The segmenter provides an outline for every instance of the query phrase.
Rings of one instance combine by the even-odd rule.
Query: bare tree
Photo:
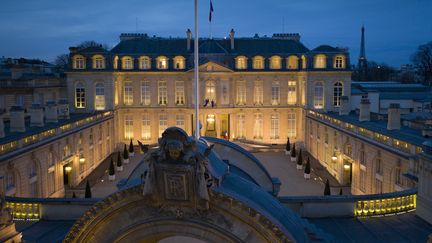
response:
[[[77,46],[79,49],[83,49],[89,47],[100,47],[106,50],[110,49],[108,48],[110,47],[106,44],[101,44],[95,41],[91,40],[89,41],[84,41],[77,45]]]
[[[59,54],[55,59],[54,64],[56,68],[59,72],[63,72],[68,68],[69,60],[69,55],[67,54]]]
[[[417,73],[421,78],[423,82],[425,85],[432,86],[432,41],[425,44],[419,46],[417,50],[413,55],[411,58]]]

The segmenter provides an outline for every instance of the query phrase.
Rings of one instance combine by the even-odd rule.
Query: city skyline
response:
[[[348,47],[352,64],[357,63],[360,45],[360,29],[363,24],[366,29],[366,56],[370,61],[383,62],[396,67],[410,62],[410,56],[418,46],[429,41],[432,36],[432,24],[427,21],[427,10],[432,6],[431,2],[422,0],[410,1],[392,1],[389,8],[389,0],[378,3],[370,1],[354,3],[335,0],[323,5],[316,1],[312,4],[299,1],[286,2],[273,0],[265,3],[257,3],[247,5],[245,1],[236,1],[236,4],[226,1],[213,1],[214,11],[212,25],[212,36],[219,38],[227,36],[230,29],[234,28],[237,37],[252,37],[256,33],[260,36],[283,32],[295,32],[301,35],[301,40],[310,50],[321,44]],[[67,48],[78,44],[84,40],[92,40],[112,46],[118,43],[118,34],[126,32],[136,32],[165,37],[186,37],[185,30],[193,27],[193,1],[185,2],[166,1],[162,3],[143,3],[139,1],[131,1],[127,4],[117,3],[101,3],[97,1],[88,4],[78,0],[72,7],[69,3],[54,2],[46,0],[21,6],[11,1],[4,1],[0,19],[0,31],[3,37],[0,41],[0,56],[15,57],[39,58],[51,61],[58,55],[67,52]],[[200,37],[210,37],[210,26],[208,22],[209,1],[200,1]],[[141,8],[136,6],[142,4]]]

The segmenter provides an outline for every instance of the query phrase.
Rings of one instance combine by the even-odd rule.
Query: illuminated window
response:
[[[345,68],[345,57],[341,55],[339,55],[335,57],[334,62],[334,68],[341,69]]]
[[[159,115],[159,137],[161,137],[163,132],[168,128],[168,119],[166,114],[163,114]]]
[[[133,139],[133,117],[130,115],[125,115],[124,122],[124,138],[127,140]]]
[[[128,81],[126,81],[124,85],[124,104],[127,105],[133,105],[133,89],[132,82]]]
[[[184,105],[185,103],[185,97],[184,86],[184,82],[182,81],[176,81],[175,84],[175,101],[176,105]]]
[[[255,120],[254,123],[254,139],[262,139],[263,137],[263,115],[260,113],[258,113],[254,115]]]
[[[167,85],[166,81],[159,81],[158,84],[158,104],[161,105],[167,105]]]
[[[93,61],[93,68],[96,69],[105,69],[105,58],[101,55],[95,55],[92,57]]]
[[[343,91],[343,88],[342,83],[338,82],[334,84],[333,91],[333,104],[335,107],[339,107],[341,104],[341,99]]]
[[[274,81],[272,82],[271,93],[271,104],[274,105],[279,105],[280,103],[280,86],[278,81]]]
[[[314,108],[316,109],[320,109],[324,108],[324,90],[323,83],[321,82],[316,82],[314,88]]]
[[[270,59],[270,69],[281,69],[281,57],[277,56],[272,56]]]
[[[317,54],[319,55],[315,55],[314,60],[314,67],[317,68],[326,68],[326,56],[322,54]]]
[[[128,70],[133,69],[133,58],[129,56],[126,56],[122,58],[122,69]]]
[[[307,60],[305,56],[304,55],[301,57],[302,65],[302,69],[306,69],[307,67]]]
[[[287,69],[298,69],[298,62],[299,58],[296,56],[289,56],[287,59]]]
[[[151,67],[151,60],[150,58],[146,56],[143,56],[139,58],[139,69],[144,70],[150,69]]]
[[[245,137],[245,115],[243,114],[238,114],[237,117],[237,138],[242,139],[246,138]]]
[[[255,81],[254,90],[254,104],[257,105],[263,105],[263,82],[261,81]]]
[[[247,58],[244,56],[239,56],[237,57],[236,58],[236,68],[239,69],[247,69]]]
[[[75,107],[78,108],[85,108],[86,104],[85,95],[85,89],[84,85],[80,82],[76,84],[75,91]]]
[[[209,100],[210,101],[214,100],[215,102],[216,100],[216,89],[215,82],[213,81],[206,81],[206,87],[205,98]]]
[[[148,81],[142,81],[141,84],[141,105],[150,105],[151,99],[150,82]]]
[[[246,103],[246,86],[245,81],[237,81],[237,101],[237,105],[245,105]]]
[[[185,124],[184,115],[182,114],[177,114],[176,117],[176,126],[184,130],[185,128]]]
[[[287,136],[291,138],[294,137],[295,139],[296,135],[296,114],[294,113],[288,113],[288,127]]]
[[[174,69],[185,69],[185,58],[182,56],[178,56],[174,57]]]
[[[276,114],[272,114],[271,117],[270,138],[271,139],[279,139],[279,116]]]
[[[151,126],[150,115],[148,114],[144,114],[142,117],[142,123],[141,138],[144,140],[150,140],[151,138]]]
[[[95,109],[98,110],[104,110],[105,108],[105,101],[104,88],[104,84],[102,83],[97,83],[95,86]]]
[[[360,189],[362,192],[366,192],[366,171],[365,171],[361,169],[360,168],[360,172],[359,179]]]
[[[73,69],[85,69],[85,67],[86,65],[84,56],[80,55],[74,55],[73,58]]]
[[[253,59],[253,69],[264,69],[264,58],[261,56],[255,56]]]
[[[157,57],[157,69],[168,69],[168,58],[164,56],[161,56]]]
[[[290,105],[296,104],[297,102],[296,82],[297,81],[288,81],[288,99],[287,103]]]

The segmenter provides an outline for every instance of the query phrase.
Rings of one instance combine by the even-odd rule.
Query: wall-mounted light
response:
[[[85,161],[85,159],[82,155],[79,159],[80,164],[81,163],[84,163]]]
[[[349,164],[345,164],[344,167],[345,170],[349,170],[351,166]]]
[[[336,152],[334,152],[331,158],[333,162],[336,162],[337,158],[337,156]]]
[[[70,166],[66,166],[65,169],[65,170],[68,174],[72,169],[72,167]]]

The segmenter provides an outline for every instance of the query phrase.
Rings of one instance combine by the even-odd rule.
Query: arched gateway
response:
[[[295,242],[328,241],[327,237],[312,225],[281,205],[278,200],[259,186],[229,170],[229,165],[220,160],[211,147],[203,140],[197,142],[188,136],[183,130],[173,127],[166,130],[159,141],[159,148],[146,154],[144,159],[147,168],[143,175],[144,183],[131,186],[108,197],[96,204],[77,221],[66,236],[64,242],[155,242],[174,236],[182,236],[194,238],[208,242]]]

